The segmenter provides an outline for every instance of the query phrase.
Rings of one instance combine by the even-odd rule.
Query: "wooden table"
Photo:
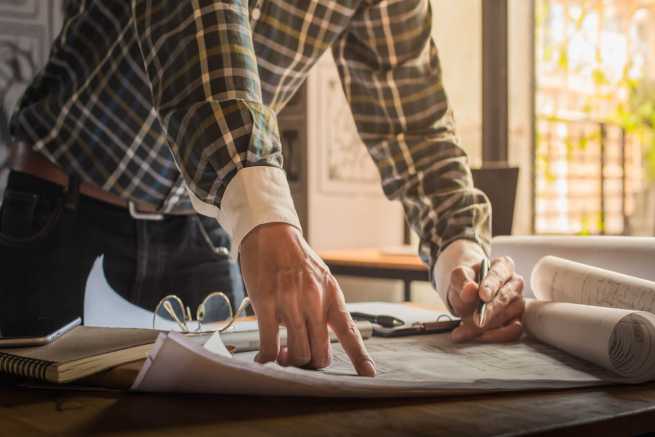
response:
[[[277,398],[259,398],[240,396],[195,396],[140,394],[116,392],[27,389],[0,387],[0,435],[14,435],[123,433],[136,435],[181,434],[194,437],[205,435],[248,436],[390,435],[457,435],[468,436],[505,434],[584,435],[632,435],[655,431],[655,383],[641,386],[625,386],[539,393],[510,394],[436,399],[346,400]]]
[[[460,435],[464,436],[541,434],[548,435],[634,435],[655,431],[655,383],[633,386],[617,386],[551,391],[424,399],[398,399],[376,400],[284,398],[266,397],[135,394],[122,391],[76,390],[68,388],[24,388],[0,379],[0,435],[13,435],[122,433],[135,435],[178,434],[194,437],[205,435],[248,436],[391,435]],[[112,386],[128,386],[140,368],[139,362],[113,370]],[[107,378],[99,378],[95,380],[107,383]]]
[[[394,279],[403,281],[404,289],[404,301],[411,301],[411,282],[416,281],[429,281],[429,276],[427,268],[417,255],[404,255],[388,254],[379,249],[353,249],[347,250],[323,251],[319,253],[334,275],[340,275],[381,279]]]

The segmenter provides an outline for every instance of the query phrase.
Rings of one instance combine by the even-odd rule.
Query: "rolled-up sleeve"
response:
[[[490,205],[485,195],[474,187],[466,154],[458,144],[453,114],[444,90],[437,48],[431,36],[431,9],[429,0],[406,0],[374,1],[367,1],[353,19],[350,31],[340,37],[333,50],[345,94],[350,104],[358,130],[380,172],[384,192],[389,199],[400,199],[408,221],[420,237],[420,255],[433,272],[436,259],[455,240],[470,240],[489,254],[490,240]],[[438,287],[443,298],[446,290]]]
[[[260,82],[252,39],[247,0],[132,0],[136,34],[152,92],[153,106],[165,130],[177,166],[183,176],[194,207],[198,212],[216,217],[234,237],[237,249],[242,237],[262,220],[253,216],[253,209],[266,210],[266,221],[284,221],[299,226],[282,166],[282,155],[275,113],[262,103]],[[244,168],[261,167],[238,176],[239,182],[232,188],[231,183]],[[225,198],[226,192],[231,192],[230,199]],[[278,217],[275,209],[284,211]],[[272,192],[275,196],[265,195]]]

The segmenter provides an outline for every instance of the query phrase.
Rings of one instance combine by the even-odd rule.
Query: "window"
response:
[[[652,30],[655,26],[655,1],[649,0],[536,0],[536,124],[534,183],[535,204],[533,222],[535,233],[594,234],[631,234],[631,218],[635,212],[637,197],[645,188],[647,181],[655,175],[652,162],[654,157],[655,91],[652,79],[655,75],[655,40]]]

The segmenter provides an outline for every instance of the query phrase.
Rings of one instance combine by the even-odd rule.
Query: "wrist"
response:
[[[199,213],[214,217],[232,237],[232,255],[236,258],[241,247],[242,240],[253,230],[261,225],[272,223],[285,223],[300,230],[301,226],[294,205],[284,170],[276,167],[264,166],[241,168],[229,182],[221,201],[220,209],[202,202],[189,190],[190,196],[194,207]]]
[[[487,256],[481,246],[473,241],[461,239],[453,242],[444,249],[441,253],[435,264],[433,273],[434,285],[442,300],[452,313],[453,309],[448,298],[448,291],[450,287],[451,275],[453,270],[460,266],[471,267]]]
[[[288,242],[298,241],[302,236],[298,228],[290,224],[282,222],[270,222],[258,225],[248,232],[242,239],[239,251],[246,251],[259,248],[263,243],[276,244],[284,240]]]

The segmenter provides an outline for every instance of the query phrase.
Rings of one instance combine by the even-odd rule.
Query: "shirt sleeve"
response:
[[[136,36],[152,92],[153,106],[166,132],[175,162],[183,176],[194,207],[198,212],[216,217],[233,236],[233,246],[238,248],[241,238],[263,219],[251,215],[254,207],[267,211],[266,221],[292,221],[295,226],[299,226],[282,166],[281,148],[275,112],[262,103],[260,82],[252,38],[247,0],[156,0],[132,0]],[[250,167],[266,167],[239,175],[239,182],[229,190],[231,201],[223,202],[226,191],[237,174]],[[276,203],[284,209],[284,214],[277,216],[272,212]],[[276,191],[276,197],[266,196],[266,191]]]
[[[485,195],[474,187],[466,154],[458,145],[453,114],[443,87],[441,71],[437,49],[431,35],[431,9],[429,0],[366,1],[353,18],[350,30],[342,36],[332,48],[346,97],[350,104],[359,133],[379,170],[385,195],[390,199],[400,199],[407,219],[420,238],[420,255],[429,266],[435,287],[434,264],[444,249],[455,240],[470,240],[489,254],[490,238],[490,204]]]

